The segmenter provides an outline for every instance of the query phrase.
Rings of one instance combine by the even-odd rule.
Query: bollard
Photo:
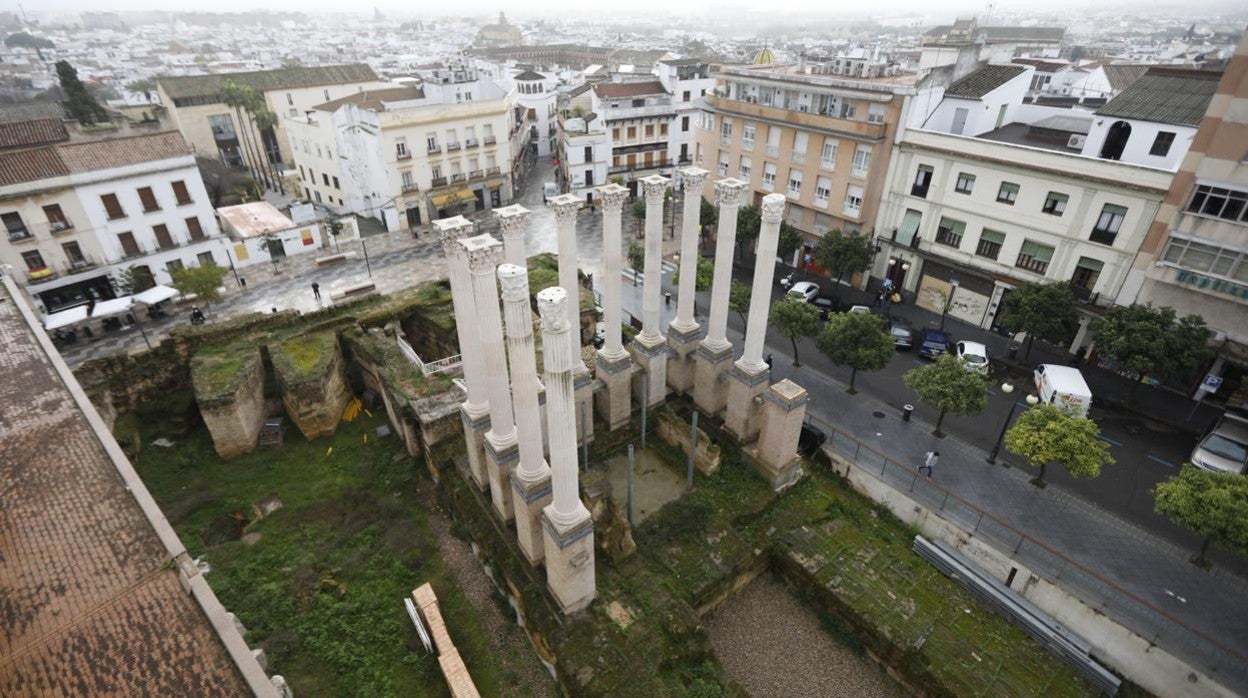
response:
[[[914,409],[913,405],[907,404],[903,405],[903,409],[902,422],[910,422],[912,414]]]
[[[665,291],[664,296],[665,305],[670,306],[672,294],[670,292],[666,292]]]

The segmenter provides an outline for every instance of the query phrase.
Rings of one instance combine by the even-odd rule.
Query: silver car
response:
[[[1197,467],[1209,471],[1243,474],[1248,470],[1248,418],[1228,413],[1222,416],[1214,427],[1198,444],[1191,454],[1191,463]]]

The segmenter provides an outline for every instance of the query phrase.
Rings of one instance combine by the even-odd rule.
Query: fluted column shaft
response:
[[[496,268],[501,258],[501,245],[487,234],[463,241],[468,254],[477,311],[474,324],[478,330],[480,344],[485,357],[491,424],[486,437],[496,448],[514,443],[516,436],[512,400],[509,383],[496,276]]]
[[[588,371],[581,357],[580,327],[580,312],[576,226],[576,219],[581,203],[579,198],[571,194],[564,194],[552,198],[549,203],[554,210],[556,221],[559,285],[566,290],[568,300],[567,307],[568,319],[572,330],[567,338],[574,361],[574,370],[579,373]]]
[[[659,341],[662,337],[660,325],[661,264],[662,256],[662,223],[664,200],[668,179],[655,175],[641,179],[643,184],[646,203],[644,245],[643,330],[641,334],[643,340],[652,343]]]
[[[732,274],[732,267],[740,201],[746,184],[738,180],[728,179],[716,183],[719,207],[715,260],[707,334],[704,344],[717,350],[730,346],[726,336],[726,330]]]
[[[671,326],[683,332],[690,332],[699,327],[694,320],[696,281],[698,261],[698,232],[701,208],[701,189],[708,172],[700,168],[690,167],[681,171],[685,195],[683,204],[681,236],[680,268],[678,284],[677,315]]]
[[[743,355],[737,363],[741,368],[754,373],[767,369],[762,354],[770,305],[770,292],[774,276],[776,251],[778,247],[779,231],[785,205],[785,195],[773,193],[764,197],[761,209],[761,223],[756,252],[756,262]]]
[[[571,330],[567,309],[569,294],[560,287],[550,287],[539,292],[537,296],[543,336],[547,421],[550,463],[552,474],[553,497],[551,519],[555,524],[570,525],[583,519],[587,514],[579,496],[574,405],[574,358],[570,353],[570,344],[564,335]]]
[[[519,465],[516,476],[523,482],[533,483],[549,475],[549,468],[543,456],[543,442],[539,401],[539,384],[536,370],[535,349],[527,273],[523,266],[505,263],[498,267],[497,273],[502,292],[507,345],[511,375],[511,386],[519,443]]]
[[[622,338],[622,300],[620,274],[622,263],[622,211],[627,189],[617,184],[611,184],[600,188],[600,201],[603,213],[603,301],[605,332],[603,352],[608,357],[621,357],[624,353]]]
[[[504,248],[503,257],[506,263],[512,264],[523,267],[527,267],[527,259],[525,243],[525,233],[529,211],[518,203],[493,210],[498,221]]]
[[[484,414],[488,407],[485,361],[478,338],[474,292],[466,253],[459,241],[471,235],[473,228],[471,223],[460,217],[437,222],[445,224],[440,227],[441,240],[447,260],[458,342],[460,347],[467,395],[466,406],[470,413]]]

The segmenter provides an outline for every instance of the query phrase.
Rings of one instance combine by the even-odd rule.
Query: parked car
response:
[[[1042,403],[1063,406],[1079,416],[1086,417],[1092,400],[1092,393],[1080,371],[1076,368],[1054,364],[1041,364],[1033,371],[1033,378]]]
[[[893,317],[889,326],[889,333],[893,340],[894,346],[898,349],[909,350],[913,348],[914,338],[914,333],[912,327],[906,319],[901,317]]]
[[[956,342],[956,355],[963,360],[967,368],[982,374],[987,375],[989,367],[988,351],[985,345],[981,343],[968,341]]]
[[[820,297],[815,299],[813,303],[820,313],[820,319],[826,321],[831,313],[836,311],[836,303],[833,299]]]
[[[802,281],[794,284],[789,290],[787,295],[793,297],[797,297],[807,302],[812,302],[819,297],[820,289],[818,285],[812,282],[806,281]]]
[[[1201,469],[1218,472],[1243,474],[1248,472],[1248,418],[1226,412],[1218,421],[1206,436],[1197,444],[1190,457],[1192,464]]]
[[[852,305],[848,311],[849,313],[854,314],[871,314],[871,307],[864,305]]]
[[[932,328],[925,328],[920,332],[919,345],[919,355],[925,358],[933,359],[940,355],[948,352],[950,348],[950,341],[948,335],[943,331]]]
[[[827,436],[821,429],[814,425],[810,421],[806,421],[802,425],[799,436],[799,441],[797,450],[798,454],[806,458],[812,457],[822,446],[826,442]]]
[[[557,184],[553,182],[546,182],[543,186],[543,201],[544,203],[549,201],[549,199],[559,195],[559,190]]]

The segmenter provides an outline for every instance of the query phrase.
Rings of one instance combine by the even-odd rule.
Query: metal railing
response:
[[[1161,609],[962,498],[920,473],[916,468],[899,463],[822,420],[816,420],[829,436],[824,448],[852,463],[865,473],[921,504],[948,522],[985,541],[1023,566],[1080,599],[1083,603],[1234,690],[1242,691],[1248,687],[1248,657],[1195,629]]]
[[[414,366],[418,368],[425,377],[441,373],[455,373],[462,369],[462,355],[455,355],[434,361],[424,362],[414,349],[403,337],[399,336],[396,341],[401,352]]]

